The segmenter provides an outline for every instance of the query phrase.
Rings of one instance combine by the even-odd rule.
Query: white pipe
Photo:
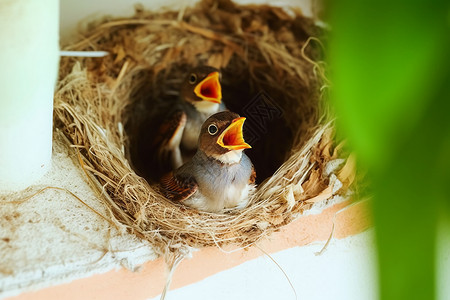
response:
[[[105,51],[64,51],[62,50],[59,52],[60,56],[73,57],[103,57],[109,55],[109,52]]]
[[[0,192],[5,192],[21,190],[31,185],[43,175],[51,166],[53,96],[55,83],[57,76],[59,57],[59,0],[8,0],[0,2],[0,151]]]

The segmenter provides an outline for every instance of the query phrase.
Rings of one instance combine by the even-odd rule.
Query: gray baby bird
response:
[[[192,160],[164,176],[160,182],[162,193],[169,199],[200,210],[211,212],[219,212],[229,208],[242,208],[247,205],[249,197],[255,188],[255,180],[256,176],[253,164],[243,150],[252,147],[244,141],[243,134],[243,126],[245,119],[237,114],[229,111],[225,111],[214,114],[205,121],[201,128],[198,144],[198,149]]]

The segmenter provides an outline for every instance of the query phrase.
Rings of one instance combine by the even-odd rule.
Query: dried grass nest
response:
[[[111,54],[102,58],[63,58],[55,98],[55,125],[63,132],[78,151],[82,168],[97,184],[98,190],[114,218],[135,234],[148,240],[160,254],[179,254],[193,247],[220,246],[247,247],[294,220],[318,201],[323,201],[338,193],[344,193],[354,179],[347,163],[332,174],[330,167],[341,155],[333,140],[333,126],[322,116],[325,106],[320,89],[326,84],[321,61],[320,29],[309,19],[302,16],[300,11],[295,9],[287,10],[263,5],[241,6],[225,0],[221,1],[205,0],[193,7],[179,11],[149,12],[137,7],[134,17],[118,19],[106,18],[89,24],[78,41],[65,46],[64,50],[104,50]],[[159,97],[173,97],[188,68],[201,64],[211,65],[222,69],[224,100],[230,109],[244,115],[246,104],[261,96],[261,90],[281,112],[279,118],[268,124],[248,153],[256,167],[259,185],[248,207],[242,210],[231,210],[221,214],[206,213],[169,202],[158,191],[157,187],[137,175],[127,157],[130,140],[134,138],[130,133],[142,114],[143,108]],[[343,184],[337,193],[336,182]]]

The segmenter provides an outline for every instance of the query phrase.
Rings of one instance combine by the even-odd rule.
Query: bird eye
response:
[[[189,83],[191,84],[195,84],[197,80],[197,75],[193,73],[189,76]]]
[[[212,124],[210,125],[209,125],[208,129],[208,133],[211,135],[215,135],[218,131],[218,129],[216,125]]]

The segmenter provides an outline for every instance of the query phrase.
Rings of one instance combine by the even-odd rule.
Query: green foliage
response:
[[[379,264],[380,297],[384,300],[417,299],[435,300],[435,267],[436,233],[440,209],[449,209],[450,155],[450,8],[448,1],[358,1],[343,0],[328,2],[329,22],[332,28],[329,51],[329,57],[333,86],[331,96],[337,116],[340,134],[349,140],[349,147],[357,153],[360,167],[367,170],[375,224]]]

